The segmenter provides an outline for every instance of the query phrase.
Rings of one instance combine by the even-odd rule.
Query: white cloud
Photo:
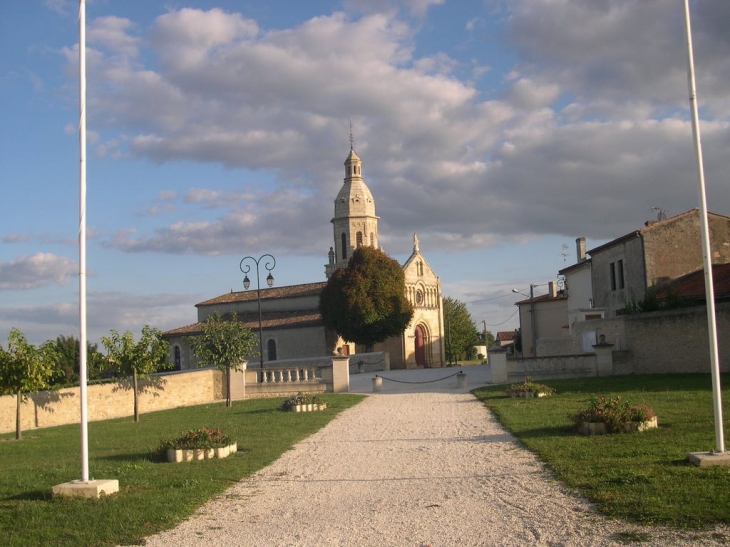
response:
[[[23,290],[34,289],[54,284],[59,285],[65,285],[69,283],[71,278],[78,273],[78,268],[75,262],[69,258],[48,253],[37,253],[30,256],[23,256],[4,262],[0,260],[0,290]]]
[[[246,197],[219,191],[214,180],[180,193],[184,198],[175,220],[150,232],[118,233],[104,244],[124,250],[206,254],[233,253],[256,244],[315,253],[329,246],[329,231],[321,228],[331,216],[331,201],[342,178],[341,163],[347,151],[347,120],[352,117],[356,151],[363,159],[364,176],[375,196],[384,242],[391,233],[396,252],[409,248],[401,233],[426,232],[443,248],[457,249],[491,245],[495,234],[510,238],[542,233],[609,238],[641,225],[655,204],[676,213],[696,207],[690,127],[686,120],[686,70],[681,33],[681,12],[660,0],[587,2],[517,0],[500,4],[506,13],[502,48],[510,48],[519,58],[513,67],[503,67],[499,88],[484,90],[458,76],[459,61],[443,52],[418,57],[419,24],[408,24],[398,11],[375,5],[357,20],[344,13],[318,16],[285,30],[262,30],[254,20],[219,10],[175,9],[157,18],[144,40],[136,41],[134,25],[116,21],[113,28],[135,39],[128,42],[111,32],[116,48],[96,51],[94,100],[98,123],[124,135],[106,140],[103,150],[161,162],[190,161],[271,173],[266,192],[248,189]],[[730,106],[725,89],[730,69],[730,42],[717,20],[729,22],[730,9],[698,5],[697,54],[703,57],[703,136],[709,180],[724,180]],[[716,212],[730,211],[730,197],[710,188]],[[200,204],[222,210],[220,217],[198,216]],[[474,77],[484,75],[484,60],[470,59]],[[396,7],[420,10],[435,2],[397,3]],[[148,212],[173,212],[172,208],[155,201]],[[160,66],[143,66],[140,59],[159,56]],[[134,48],[151,48],[141,56]],[[126,62],[115,57],[127,52]]]

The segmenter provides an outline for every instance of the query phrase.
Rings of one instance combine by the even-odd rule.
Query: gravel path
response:
[[[358,405],[342,413],[326,427],[294,447],[274,463],[205,505],[191,518],[174,529],[148,538],[147,547],[230,546],[278,547],[365,546],[433,547],[450,546],[643,546],[726,545],[713,540],[710,532],[699,534],[640,527],[599,517],[588,502],[563,490],[529,451],[523,450],[472,395],[452,389],[448,392],[374,394]],[[729,530],[720,530],[727,538]]]

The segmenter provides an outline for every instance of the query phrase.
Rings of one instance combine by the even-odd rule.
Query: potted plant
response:
[[[170,462],[176,462],[218,458],[222,458],[237,451],[237,444],[224,434],[222,429],[207,428],[192,429],[185,432],[173,439],[162,439],[158,451],[164,453]]]
[[[654,410],[650,407],[643,405],[630,406],[627,413],[628,421],[623,424],[624,430],[628,432],[637,431],[641,432],[649,429],[658,427],[658,419]]]
[[[308,395],[298,392],[297,394],[286,399],[282,403],[281,408],[286,411],[291,411],[298,412],[307,411],[307,405],[311,405],[311,400]]]
[[[622,401],[620,397],[608,398],[601,396],[591,398],[587,408],[578,412],[568,415],[569,419],[575,424],[579,433],[585,435],[591,435],[621,432],[642,431],[657,426],[656,414],[649,406],[630,406],[628,402]]]
[[[529,375],[522,384],[512,384],[505,390],[505,394],[510,397],[543,397],[552,395],[556,393],[554,389],[544,384],[533,382]]]

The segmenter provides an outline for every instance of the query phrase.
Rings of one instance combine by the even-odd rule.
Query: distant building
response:
[[[613,317],[620,314],[623,309],[632,302],[638,302],[645,298],[649,289],[703,268],[699,214],[697,208],[670,218],[648,222],[641,228],[589,251],[591,258],[591,274],[594,307],[606,309],[605,317]],[[722,264],[730,262],[730,217],[712,213],[707,213],[711,236],[712,264]]]
[[[401,336],[391,338],[373,347],[358,347],[326,329],[318,309],[319,295],[327,282],[323,282],[261,289],[261,299],[264,361],[268,363],[283,359],[310,358],[330,355],[338,348],[345,354],[388,350],[391,368],[441,367],[445,365],[443,308],[440,280],[421,253],[417,236],[414,234],[413,252],[403,266],[407,298],[414,307],[413,319]],[[364,245],[378,248],[378,226],[374,199],[362,176],[362,162],[352,148],[345,162],[345,179],[334,203],[334,215],[332,219],[334,243],[329,252],[325,272],[327,279],[338,269],[346,266],[355,249]],[[202,323],[212,314],[217,312],[224,316],[234,312],[245,326],[259,332],[257,291],[252,290],[228,293],[197,304],[199,322],[168,331],[164,335],[171,347],[170,359],[178,370],[196,368],[196,359],[185,339],[202,332]]]

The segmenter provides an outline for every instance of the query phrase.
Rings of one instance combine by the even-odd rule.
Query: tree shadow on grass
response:
[[[33,490],[2,498],[2,501],[46,501],[51,499],[52,495],[50,489],[48,490]]]
[[[525,439],[530,438],[564,437],[572,437],[578,435],[574,427],[570,426],[553,426],[551,427],[544,427],[525,430],[518,433],[513,433],[516,437]]]

